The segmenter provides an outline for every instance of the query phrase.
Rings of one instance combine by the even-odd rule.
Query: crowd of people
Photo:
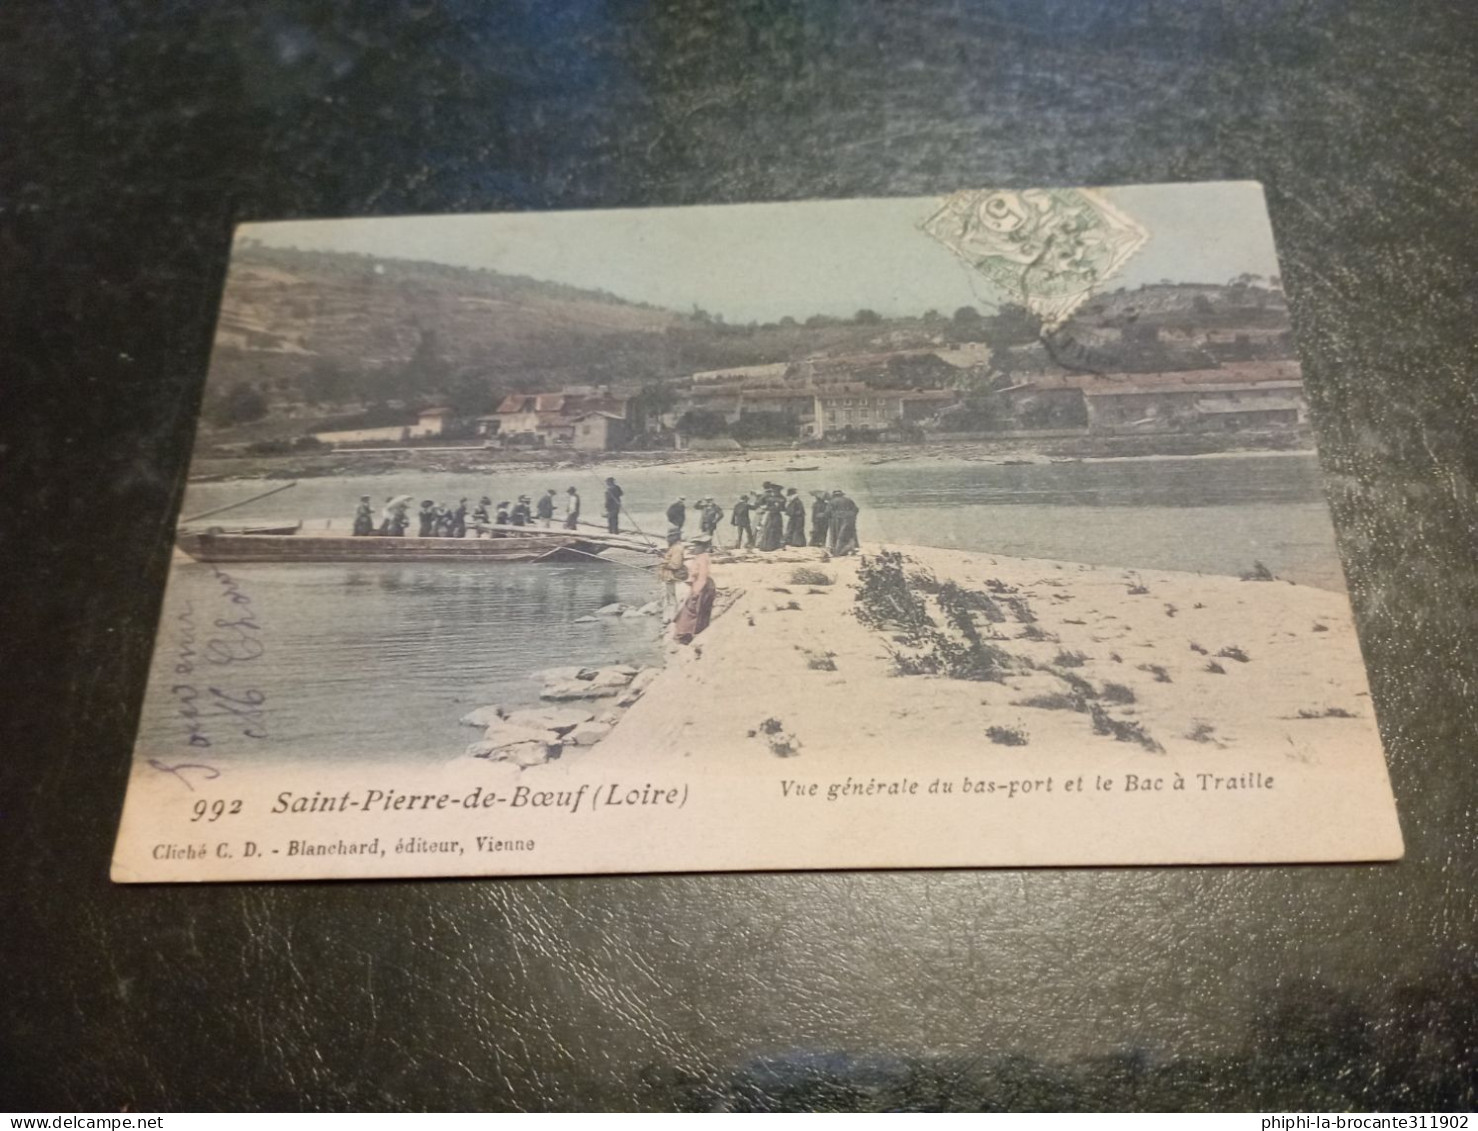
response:
[[[762,552],[805,546],[824,548],[832,555],[847,555],[857,552],[857,504],[842,491],[812,491],[809,508],[797,489],[766,481],[760,491],[741,494],[730,511],[730,524],[734,529],[734,549],[756,549]],[[664,614],[673,626],[673,640],[686,645],[709,625],[717,590],[711,575],[711,556],[725,512],[713,497],[698,498],[691,509],[697,518],[698,534],[683,546],[684,531],[690,512],[686,496],[678,496],[667,509],[667,549],[658,565],[658,577],[663,587]]]
[[[415,514],[418,537],[463,538],[470,533],[475,537],[507,537],[512,532],[501,528],[536,526],[552,529],[557,521],[562,529],[576,530],[580,524],[581,498],[576,486],[569,486],[561,497],[556,488],[549,488],[536,500],[528,495],[519,495],[516,501],[504,500],[494,504],[490,496],[482,496],[476,506],[469,510],[467,497],[460,498],[455,506],[439,504],[434,500],[423,500]],[[362,495],[355,513],[351,532],[356,536],[407,536],[412,520],[411,512],[412,496],[387,497],[377,517],[369,495]],[[623,490],[612,477],[607,477],[604,491],[604,516],[610,534],[620,534]]]
[[[857,503],[840,490],[809,492],[813,499],[809,505],[797,489],[766,481],[760,491],[741,494],[730,511],[730,524],[734,529],[734,549],[754,548],[764,552],[807,545],[826,549],[830,554],[843,556],[857,552]],[[693,507],[701,534],[715,544],[719,541],[718,530],[726,512],[712,497],[698,499]],[[666,509],[669,532],[676,532],[680,539],[689,515],[686,497],[680,496]]]
[[[455,506],[440,504],[431,499],[423,500],[414,515],[417,525],[416,536],[437,538],[492,537],[508,536],[512,530],[499,529],[529,526],[552,528],[557,520],[564,529],[577,530],[581,511],[581,500],[577,487],[569,486],[561,500],[555,488],[550,488],[536,500],[527,495],[519,495],[516,501],[503,500],[494,505],[490,496],[482,496],[474,507],[469,509],[467,497],[460,498]],[[369,495],[361,496],[353,521],[353,534],[357,536],[406,536],[412,521],[410,496],[387,498],[377,520]]]
[[[556,488],[549,488],[536,499],[528,495],[496,502],[484,494],[473,507],[465,496],[452,505],[426,499],[412,512],[413,496],[388,497],[377,515],[369,495],[362,495],[353,520],[354,536],[407,536],[414,521],[418,538],[508,537],[518,527],[579,529],[582,501],[577,487],[569,486],[561,496]],[[728,513],[735,549],[753,548],[764,552],[807,545],[826,549],[832,556],[856,553],[858,505],[842,491],[812,491],[809,505],[797,489],[766,481],[760,490],[741,494]],[[688,522],[695,517],[699,533],[712,547],[722,544],[719,531],[727,512],[713,497],[698,498],[690,508],[686,497],[680,496],[665,510],[669,529],[681,541]],[[605,481],[603,514],[610,534],[622,534],[623,490],[610,476]]]
[[[809,506],[796,488],[765,481],[760,491],[741,493],[729,512],[729,523],[734,531],[734,549],[756,549],[763,552],[810,545],[840,556],[856,553],[858,505],[841,490],[812,491]],[[709,625],[716,593],[709,557],[717,544],[725,510],[713,497],[698,498],[690,509],[699,531],[684,547],[684,531],[691,514],[686,497],[679,495],[667,509],[667,548],[656,569],[663,591],[665,613],[678,643],[689,643]],[[471,509],[465,496],[453,506],[426,499],[414,513],[419,538],[508,537],[519,527],[578,529],[582,502],[577,487],[569,486],[561,499],[556,488],[549,488],[536,500],[527,494],[495,503],[485,494]],[[412,523],[412,495],[387,498],[377,517],[369,495],[363,495],[355,511],[353,535],[405,537]],[[605,481],[603,514],[610,534],[622,534],[623,490],[610,476]]]

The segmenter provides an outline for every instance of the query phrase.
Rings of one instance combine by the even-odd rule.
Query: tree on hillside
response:
[[[675,393],[665,385],[660,383],[650,383],[643,386],[631,402],[635,425],[640,430],[644,430],[675,406],[677,398]]]
[[[392,363],[380,365],[364,373],[359,382],[361,399],[368,405],[384,406],[393,401],[404,402],[410,394],[406,387],[404,366]]]
[[[685,413],[677,422],[677,431],[687,436],[706,439],[713,438],[723,435],[728,431],[728,422],[723,413],[702,409],[692,409]]]
[[[882,323],[882,316],[873,310],[868,308],[863,308],[858,310],[854,316],[853,322],[862,325],[876,325]]]
[[[780,412],[750,412],[742,415],[728,430],[735,439],[743,442],[761,439],[794,439],[800,435],[800,422],[794,415]]]
[[[891,357],[877,370],[863,375],[863,383],[879,388],[939,389],[949,387],[960,377],[960,370],[949,364],[933,353],[899,355]]]
[[[215,425],[223,427],[254,422],[267,416],[268,407],[265,397],[256,389],[247,384],[239,382],[234,384],[207,410],[207,418]]]
[[[491,413],[496,409],[499,397],[487,378],[476,372],[464,370],[451,377],[445,387],[446,404],[458,418],[464,419]]]
[[[348,398],[351,383],[347,374],[339,363],[330,358],[320,357],[315,359],[308,371],[300,375],[297,383],[300,394],[306,403],[313,405],[328,403],[338,403]]]
[[[451,366],[440,351],[435,330],[422,328],[417,346],[405,365],[404,386],[407,392],[413,393],[445,390],[451,376]]]
[[[1042,331],[1042,321],[1040,316],[1021,304],[1007,303],[1002,305],[990,324],[990,341],[1001,346],[1025,345],[1040,339]]]
[[[990,391],[982,391],[968,396],[960,403],[941,412],[939,416],[939,425],[942,430],[955,432],[981,432],[998,431],[1011,426],[1010,409],[1005,399]]]
[[[945,332],[949,340],[956,342],[972,342],[992,340],[994,320],[987,320],[974,306],[962,306],[956,310]]]

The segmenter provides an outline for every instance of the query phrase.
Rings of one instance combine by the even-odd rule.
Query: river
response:
[[[452,563],[420,565],[238,565],[228,571],[260,629],[262,654],[232,667],[230,694],[262,703],[261,730],[226,711],[213,711],[207,733],[213,758],[256,757],[269,748],[321,760],[455,756],[478,735],[455,721],[475,705],[533,703],[539,686],[528,675],[544,667],[654,661],[660,648],[655,618],[574,620],[610,602],[640,605],[656,596],[655,584],[633,569],[595,562],[481,567]],[[1339,590],[1343,580],[1314,456],[1168,458],[1017,465],[914,459],[872,465],[856,459],[800,454],[793,462],[817,471],[780,471],[778,462],[656,466],[618,471],[631,517],[645,532],[661,535],[667,503],[714,494],[727,510],[739,493],[770,477],[809,492],[840,487],[859,502],[861,539],[1141,568],[1237,575],[1259,561],[1287,579]],[[600,520],[603,471],[512,467],[483,476],[420,472],[304,480],[289,492],[230,511],[219,522],[302,518],[308,530],[343,530],[361,493],[379,501],[401,493],[448,503],[490,495],[494,501],[576,485],[588,519]],[[141,748],[169,757],[184,753],[179,680],[182,614],[201,641],[219,615],[220,574],[206,566],[178,561],[173,571],[141,734]],[[256,483],[191,484],[183,513],[199,512],[251,494]]]

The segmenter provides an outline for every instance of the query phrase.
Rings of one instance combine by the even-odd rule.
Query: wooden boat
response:
[[[804,472],[815,471],[819,469],[819,465],[808,465],[804,466],[788,466],[783,469],[788,472]]]
[[[516,527],[520,532],[503,537],[438,538],[371,536],[181,531],[175,540],[180,549],[197,561],[211,563],[273,562],[337,563],[416,563],[446,561],[500,563],[589,561],[612,547],[647,550],[646,546],[615,538]]]
[[[183,529],[178,533],[206,533],[214,535],[228,534],[239,535],[290,535],[298,532],[302,526],[301,522],[287,524],[226,527],[214,526],[201,529]]]

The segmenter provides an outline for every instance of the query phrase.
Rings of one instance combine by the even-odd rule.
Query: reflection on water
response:
[[[467,565],[440,562],[423,566],[235,565],[229,571],[250,599],[268,648],[260,659],[227,667],[198,664],[198,677],[230,693],[261,692],[267,696],[269,740],[245,738],[226,715],[208,721],[212,758],[258,755],[267,744],[330,758],[417,754],[456,755],[478,732],[457,726],[457,719],[475,705],[535,703],[538,685],[528,676],[541,667],[651,661],[657,648],[655,619],[602,618],[594,624],[573,621],[609,603],[643,604],[655,597],[655,585],[636,571],[600,564]],[[219,613],[211,603],[219,587],[208,566],[177,565],[172,577],[140,741],[153,753],[182,753],[185,734],[169,689],[180,678],[172,672],[178,656],[168,628],[188,601],[203,625]]]
[[[230,568],[261,618],[270,649],[259,661],[230,670],[231,690],[265,693],[273,746],[317,758],[456,755],[478,734],[455,723],[473,705],[532,703],[537,687],[528,674],[545,667],[651,660],[657,652],[657,621],[645,618],[574,624],[575,619],[613,601],[641,605],[657,596],[653,578],[605,563],[478,565],[445,562],[423,565],[243,565]],[[1313,456],[1064,463],[1012,466],[960,461],[877,465],[818,456],[816,472],[775,472],[771,464],[714,468],[650,467],[616,472],[636,523],[660,534],[666,505],[675,497],[713,495],[725,506],[769,477],[810,490],[842,488],[860,502],[862,539],[1150,569],[1160,568],[1236,575],[1260,560],[1288,579],[1338,589],[1343,581]],[[230,519],[303,517],[306,529],[342,528],[361,493],[447,500],[490,494],[495,500],[573,484],[584,494],[586,517],[599,519],[603,471],[510,468],[485,476],[419,473],[303,481],[294,491],[230,512]],[[175,569],[141,738],[153,754],[184,752],[167,627],[187,601],[208,610],[220,586],[207,567],[190,564]],[[242,484],[192,485],[185,511],[204,510],[252,493]],[[212,757],[259,757],[263,746],[216,721]]]

